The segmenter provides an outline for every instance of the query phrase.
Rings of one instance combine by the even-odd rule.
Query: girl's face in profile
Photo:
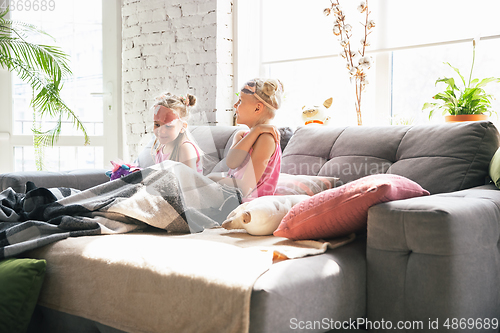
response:
[[[251,95],[240,92],[238,101],[232,106],[236,109],[236,120],[238,124],[245,124],[247,125],[255,121],[255,117],[254,112],[256,108],[257,103],[255,98]]]

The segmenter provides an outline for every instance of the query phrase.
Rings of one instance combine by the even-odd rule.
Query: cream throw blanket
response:
[[[197,234],[169,235],[162,232],[135,233],[99,236],[69,238],[29,252],[30,257],[47,259],[48,265],[44,284],[38,303],[49,308],[90,319],[115,328],[129,332],[247,332],[249,328],[250,297],[255,281],[270,268],[274,261],[323,253],[329,248],[337,247],[353,240],[353,236],[329,242],[311,241],[295,241],[273,236],[251,236],[244,231],[215,228]]]

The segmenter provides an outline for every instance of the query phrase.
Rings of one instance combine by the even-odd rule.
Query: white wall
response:
[[[133,160],[152,135],[152,115],[149,110],[154,102],[154,97],[166,91],[176,94],[191,93],[197,97],[197,105],[192,114],[189,124],[232,124],[233,85],[232,0],[122,0],[122,46],[123,94],[125,130],[125,138],[129,153],[129,160]]]

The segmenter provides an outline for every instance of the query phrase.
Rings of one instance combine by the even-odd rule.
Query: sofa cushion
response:
[[[239,127],[229,127],[221,126],[214,130],[214,138],[216,145],[217,154],[212,154],[211,157],[213,161],[211,163],[213,166],[211,170],[207,170],[208,173],[213,172],[227,172],[229,169],[226,164],[226,157],[233,142],[234,135],[243,128]],[[193,134],[196,140],[200,140],[194,132]]]
[[[406,126],[356,127],[298,127],[283,153],[281,172],[287,173],[338,177],[344,184],[368,175],[386,173],[397,174],[413,180],[433,194],[460,190],[484,184],[488,171],[489,162],[499,145],[499,134],[492,122],[483,121],[449,124]]]
[[[145,168],[150,166],[154,164],[155,162],[151,154],[151,148],[155,140],[155,139],[154,135],[151,135],[151,137],[147,143],[140,152],[136,159],[132,164],[133,164],[141,168]]]
[[[388,174],[367,176],[339,187],[322,192],[298,203],[285,215],[274,234],[276,236],[294,239],[313,239],[337,237],[346,235],[366,228],[368,209],[375,204],[395,200],[405,199],[429,194],[429,192],[423,189],[416,183],[404,177]]]
[[[46,171],[28,171],[0,174],[0,190],[2,191],[10,187],[17,193],[25,193],[26,189],[26,183],[30,181],[34,182],[37,187],[55,188],[56,187],[66,187],[80,190],[84,190],[102,183],[109,181],[109,179],[105,174],[105,169],[78,169],[77,170],[56,172]]]
[[[283,152],[287,145],[293,135],[294,130],[292,128],[288,127],[281,127],[279,128],[280,136],[280,145],[282,152]]]
[[[45,275],[46,261],[33,259],[15,259],[0,260],[0,332],[26,332],[37,301]]]

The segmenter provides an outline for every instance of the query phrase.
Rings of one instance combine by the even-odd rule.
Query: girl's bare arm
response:
[[[236,168],[241,165],[247,156],[249,151],[253,147],[257,140],[262,134],[266,133],[270,134],[275,141],[279,141],[280,137],[279,131],[275,126],[271,125],[266,125],[258,125],[252,128],[248,134],[244,137],[238,137],[239,132],[235,137],[235,138],[226,158],[226,163],[228,167],[232,169]]]
[[[195,149],[193,145],[188,143],[189,144],[184,143],[180,145],[179,150],[179,162],[180,162],[186,165],[195,170],[197,170],[196,164],[198,156]]]
[[[218,179],[217,182],[227,185],[240,188],[244,196],[248,195],[256,186],[263,174],[270,158],[274,152],[276,145],[275,141],[272,135],[268,133],[259,136],[254,145],[254,149],[249,162],[241,179],[227,178]]]

